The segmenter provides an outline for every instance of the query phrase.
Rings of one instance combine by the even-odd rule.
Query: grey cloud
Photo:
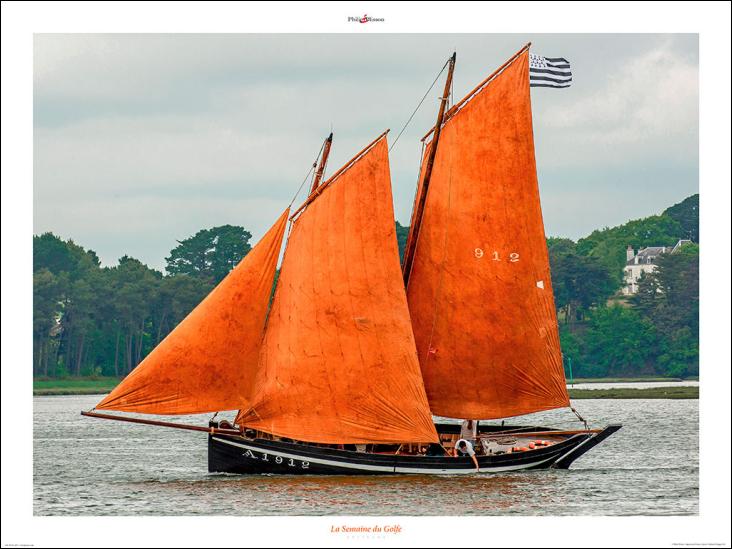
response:
[[[174,242],[206,226],[224,223],[243,224],[258,238],[291,198],[333,123],[336,138],[329,167],[331,172],[385,128],[392,127],[391,142],[452,50],[459,51],[454,94],[459,98],[530,39],[537,54],[566,56],[572,63],[575,81],[570,89],[532,91],[537,160],[547,232],[576,238],[600,226],[654,213],[696,191],[698,184],[698,45],[697,35],[36,35],[34,55],[34,231],[51,230],[97,250],[107,264],[126,252],[160,268]],[[409,219],[420,153],[419,139],[434,120],[441,82],[436,86],[390,156],[396,215],[404,223]]]

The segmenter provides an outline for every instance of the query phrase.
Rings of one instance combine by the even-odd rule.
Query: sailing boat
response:
[[[433,415],[454,418],[500,419],[570,406],[562,364],[535,166],[529,87],[528,44],[457,104],[446,108],[456,57],[452,56],[435,127],[427,135],[403,266],[398,263],[386,130],[329,178],[321,181],[333,134],[326,141],[308,198],[294,213],[287,209],[238,266],[99,405],[95,409],[152,414],[194,414],[239,409],[233,424],[211,420],[206,428],[89,411],[83,415],[208,432],[210,472],[297,474],[455,474],[476,472],[473,460],[449,455],[461,430],[458,424],[433,421]],[[573,461],[619,429],[621,425],[573,430],[502,424],[480,424],[474,439],[480,472],[569,467]],[[269,308],[274,275],[288,220],[289,228],[278,282]]]

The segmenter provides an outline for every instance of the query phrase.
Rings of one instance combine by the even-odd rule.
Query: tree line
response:
[[[573,375],[579,377],[618,377],[644,375],[657,375],[675,377],[697,376],[699,372],[699,238],[698,220],[699,195],[695,194],[658,215],[631,221],[621,226],[599,230],[576,242],[566,239],[548,238],[552,280],[560,324],[560,337],[567,375],[571,361]],[[649,246],[673,246],[681,239],[693,241],[674,252],[659,255],[654,272],[641,275],[638,293],[627,298],[618,295],[623,283],[623,268],[626,262],[626,249],[629,244],[636,250]]]
[[[178,243],[166,259],[166,275],[129,256],[123,256],[115,267],[101,267],[95,251],[87,250],[70,240],[65,241],[50,233],[34,236],[33,325],[33,375],[49,377],[84,376],[122,376],[128,373],[174,328],[249,251],[251,234],[241,227],[226,225],[202,231]]]
[[[562,238],[547,238],[565,367],[571,360],[575,377],[629,376],[647,374],[677,376],[698,375],[698,194],[658,215],[597,231],[576,242]],[[40,377],[97,376],[125,376],[171,331],[250,250],[251,234],[242,227],[226,225],[200,231],[178,243],[166,259],[165,275],[126,255],[114,267],[102,267],[96,253],[50,233],[33,236],[33,298],[33,374]],[[626,247],[671,246],[684,237],[695,242],[659,259],[657,270],[640,281],[638,294],[631,299],[619,299]],[[409,228],[396,222],[397,242],[402,256]]]

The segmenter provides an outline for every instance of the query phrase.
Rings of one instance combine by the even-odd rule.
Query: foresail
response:
[[[252,407],[240,411],[237,424],[297,440],[321,443],[420,442],[437,441],[420,372],[399,265],[394,223],[387,144],[384,136],[335,179],[322,184],[322,194],[312,201],[293,223],[262,348]]]
[[[249,403],[274,276],[289,212],[289,207],[259,242],[221,282],[112,392],[96,406],[97,409],[154,414],[190,414],[237,409]]]
[[[446,121],[441,133],[407,289],[408,300],[422,372],[432,413],[447,417],[488,419],[513,416],[569,405],[563,370],[535,165],[528,71],[528,48]]]

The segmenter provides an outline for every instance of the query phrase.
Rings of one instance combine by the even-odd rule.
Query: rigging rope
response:
[[[571,410],[585,426],[585,429],[589,429],[587,421],[579,414],[575,408],[570,405]]]
[[[394,148],[400,137],[407,127],[421,106],[425,99],[432,89],[442,73],[448,65],[450,60],[448,59],[443,66],[425,94],[424,95],[415,109],[399,133],[389,149],[389,153]]]
[[[294,203],[298,196],[304,185],[307,181],[313,171],[317,166],[317,161],[325,146],[325,140],[321,146],[321,147],[319,152],[316,157],[315,161],[306,175],[289,204],[290,207]]]

